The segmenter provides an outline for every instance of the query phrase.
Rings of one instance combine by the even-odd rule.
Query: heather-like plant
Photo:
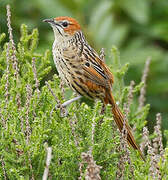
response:
[[[154,134],[150,138],[148,130],[145,126],[149,109],[149,105],[144,105],[146,79],[149,68],[149,61],[147,63],[141,83],[137,85],[132,81],[129,86],[125,86],[123,79],[128,68],[128,64],[121,67],[119,53],[116,47],[112,47],[112,60],[111,69],[115,76],[115,84],[113,90],[119,105],[123,111],[130,124],[133,128],[136,139],[141,144],[141,148],[147,158],[145,163],[136,152],[127,146],[126,139],[127,134],[123,131],[121,134],[117,129],[112,117],[111,108],[108,106],[103,114],[100,113],[102,108],[102,104],[99,100],[90,105],[84,99],[69,105],[66,109],[61,106],[62,103],[74,95],[60,84],[60,78],[55,74],[51,80],[43,83],[51,70],[50,63],[50,50],[46,50],[44,54],[37,53],[38,45],[38,30],[36,29],[29,33],[26,25],[21,25],[21,37],[19,41],[16,45],[13,39],[12,30],[10,19],[10,7],[7,5],[7,13],[9,37],[9,42],[2,44],[7,35],[3,34],[0,35],[0,78],[0,159],[1,163],[0,170],[0,179],[42,179],[82,179],[168,179],[168,149],[163,147],[162,141],[161,122],[161,115],[157,114]],[[140,91],[139,103],[135,97]]]

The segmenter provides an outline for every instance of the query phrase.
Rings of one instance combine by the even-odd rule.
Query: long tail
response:
[[[110,98],[108,98],[108,103],[112,105],[112,112],[114,116],[114,119],[121,133],[123,126],[124,120],[124,116],[122,112],[121,112],[119,108],[115,102],[115,101],[111,93],[110,94]],[[139,147],[136,143],[135,139],[132,133],[131,128],[128,123],[126,119],[125,121],[125,125],[127,130],[127,138],[128,144],[132,146],[134,149],[138,150],[141,157],[145,162],[145,159],[142,153],[142,152]]]

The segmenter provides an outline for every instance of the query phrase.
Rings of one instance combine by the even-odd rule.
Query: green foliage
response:
[[[53,33],[51,30],[42,20],[47,18],[61,16],[70,16],[74,17],[79,21],[84,32],[91,45],[98,51],[102,47],[106,49],[106,61],[108,64],[112,64],[110,50],[113,45],[117,46],[120,50],[121,54],[121,65],[128,63],[130,64],[129,69],[124,80],[128,84],[133,79],[136,83],[140,82],[141,73],[147,57],[151,56],[152,60],[150,67],[150,71],[148,79],[147,94],[147,102],[151,104],[150,116],[148,118],[148,126],[151,132],[153,131],[154,122],[153,120],[156,113],[161,112],[163,115],[163,128],[168,130],[167,116],[168,118],[168,83],[167,79],[168,73],[168,35],[167,31],[168,25],[167,17],[168,1],[164,0],[157,1],[151,0],[77,0],[46,0],[24,0],[20,1],[16,0],[8,1],[10,0],[0,0],[1,15],[0,24],[1,22],[0,32],[7,32],[6,21],[6,12],[5,8],[6,4],[10,3],[12,10],[12,23],[15,30],[15,38],[18,42],[20,35],[20,25],[24,22],[28,25],[30,29],[37,27],[40,29],[40,40],[39,47],[37,51],[40,52],[50,47],[53,41]],[[55,70],[54,63],[52,63],[52,69]],[[5,42],[9,39],[5,38]]]
[[[46,146],[52,147],[52,159],[49,168],[49,177],[52,179],[76,179],[80,176],[79,165],[82,161],[81,156],[82,152],[87,152],[92,148],[92,154],[97,165],[101,166],[100,175],[103,179],[116,179],[116,175],[118,168],[118,164],[120,159],[125,152],[119,149],[121,138],[114,125],[110,106],[107,107],[104,114],[100,115],[101,105],[100,101],[96,102],[94,106],[89,106],[85,103],[75,102],[68,107],[68,117],[61,117],[61,109],[56,107],[57,103],[51,92],[52,91],[58,99],[57,101],[64,102],[62,91],[59,87],[60,81],[57,75],[53,76],[52,80],[48,81],[48,86],[42,83],[50,71],[50,51],[46,49],[45,53],[37,53],[38,35],[38,31],[36,28],[30,34],[27,26],[23,24],[21,27],[21,38],[17,45],[16,53],[13,50],[10,43],[1,47],[0,61],[1,78],[0,95],[0,114],[1,118],[0,129],[0,154],[2,167],[0,165],[0,178],[17,179],[41,179],[44,171],[46,159]],[[113,63],[112,70],[118,83],[114,90],[116,97],[121,103],[121,108],[127,100],[130,86],[124,86],[123,79],[129,65],[121,66],[118,49],[113,46],[112,51]],[[150,154],[147,155],[147,161],[144,163],[136,152],[131,149],[130,157],[132,164],[131,166],[127,161],[123,162],[125,167],[124,175],[126,179],[133,178],[130,168],[132,165],[134,170],[134,179],[148,179],[150,171]],[[141,139],[140,133],[146,122],[147,115],[149,110],[148,104],[139,111],[135,107],[130,109],[129,118],[129,122],[136,127],[136,138]],[[168,156],[168,152],[165,148],[164,161],[160,158],[159,166],[163,179],[167,179]],[[11,57],[16,56],[19,71],[17,72]],[[133,88],[133,93],[137,93],[144,84],[141,83]],[[83,164],[82,172],[85,172],[87,164]],[[4,39],[5,35],[1,33],[0,40]],[[132,106],[137,104],[133,102]],[[38,85],[37,80],[40,84]]]

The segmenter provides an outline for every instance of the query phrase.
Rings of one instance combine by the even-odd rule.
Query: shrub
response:
[[[111,69],[115,76],[114,94],[119,103],[120,108],[124,111],[129,121],[133,128],[135,136],[141,144],[141,149],[146,155],[146,162],[144,162],[136,152],[127,146],[124,139],[125,134],[116,131],[116,125],[114,124],[110,106],[107,106],[104,114],[100,114],[101,108],[101,101],[96,101],[95,105],[88,105],[85,100],[71,104],[66,110],[61,105],[66,99],[75,96],[63,87],[60,88],[60,81],[56,73],[51,80],[44,82],[48,74],[51,70],[49,58],[51,54],[47,49],[44,54],[37,53],[38,35],[38,30],[36,29],[29,33],[25,24],[21,25],[21,37],[16,47],[13,38],[10,17],[11,16],[9,6],[7,6],[7,10],[9,38],[9,42],[2,45],[6,35],[3,32],[0,36],[1,47],[0,52],[0,74],[1,78],[0,95],[0,114],[1,118],[0,129],[0,156],[1,160],[0,173],[1,179],[39,179],[43,178],[56,179],[130,179],[168,179],[168,149],[163,147],[162,141],[161,122],[161,115],[158,113],[156,118],[157,122],[154,133],[149,136],[148,130],[145,126],[149,109],[149,105],[144,105],[146,78],[149,65],[149,59],[147,62],[141,84],[136,85],[132,80],[129,86],[124,86],[123,78],[128,68],[128,64],[122,67],[120,65],[120,59],[118,50],[113,46],[112,50],[113,64]],[[134,95],[140,92],[139,104],[135,99]],[[63,117],[67,110],[69,115]],[[143,136],[141,133],[143,129]]]

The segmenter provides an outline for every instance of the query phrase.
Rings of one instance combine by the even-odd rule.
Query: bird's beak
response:
[[[59,28],[61,27],[62,28],[60,24],[55,22],[54,19],[46,19],[42,21],[45,22],[46,22],[52,25],[53,26],[54,25],[60,34],[61,36],[62,34]]]
[[[47,19],[43,20],[43,22],[52,23],[54,23],[54,19]]]
[[[54,19],[46,19],[42,21],[45,22],[46,22],[56,26],[58,26],[62,28],[60,24],[54,21]]]

